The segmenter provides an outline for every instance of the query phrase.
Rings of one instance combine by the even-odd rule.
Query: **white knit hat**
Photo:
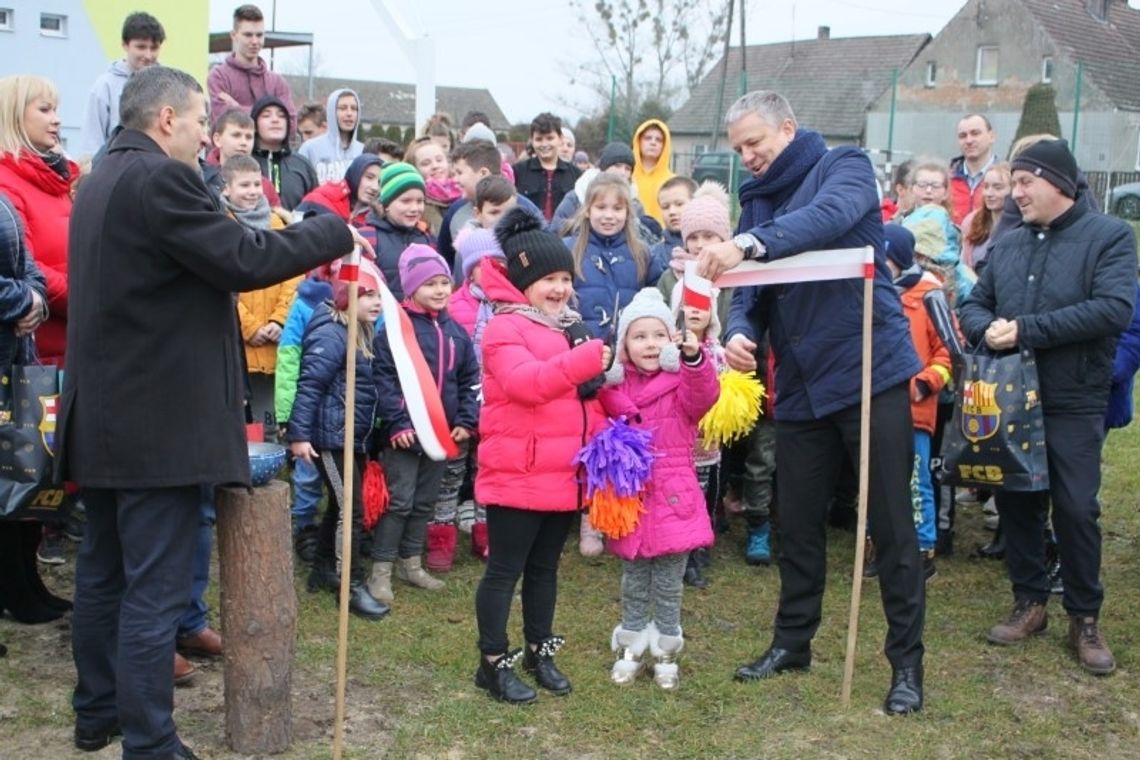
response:
[[[661,321],[670,335],[675,331],[675,320],[660,291],[654,287],[648,287],[640,290],[621,312],[618,322],[615,351],[616,357],[610,369],[606,373],[607,384],[620,384],[624,378],[624,363],[629,360],[624,343],[630,325],[639,319],[646,318],[655,318]],[[680,351],[671,340],[661,350],[659,361],[662,370],[670,372],[678,372],[680,368]]]

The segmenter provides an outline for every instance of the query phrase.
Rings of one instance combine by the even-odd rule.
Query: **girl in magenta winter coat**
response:
[[[480,263],[482,286],[497,310],[482,336],[484,400],[479,423],[478,471],[475,483],[476,501],[486,506],[490,553],[476,596],[480,660],[474,683],[495,699],[515,703],[534,702],[537,693],[515,675],[512,666],[519,656],[540,687],[558,696],[569,693],[571,685],[551,659],[563,641],[552,634],[559,558],[583,496],[573,459],[581,446],[606,423],[601,404],[594,399],[611,350],[590,335],[568,303],[573,293],[573,259],[557,237],[541,229],[541,222],[522,209],[506,215],[496,230],[507,264],[487,257]],[[521,574],[524,650],[508,654],[507,622],[516,584]]]
[[[720,392],[716,368],[695,332],[676,333],[673,314],[655,287],[641,290],[620,315],[617,337],[618,359],[607,375],[606,411],[652,433],[650,445],[656,457],[644,502],[644,510],[631,534],[606,542],[610,551],[624,560],[621,584],[622,623],[612,633],[611,646],[619,655],[610,677],[620,685],[632,683],[642,669],[641,658],[648,648],[654,658],[654,681],[664,689],[675,689],[679,684],[676,657],[684,644],[680,618],[684,573],[689,551],[714,543],[704,495],[697,479],[694,454],[698,422],[715,403]]]

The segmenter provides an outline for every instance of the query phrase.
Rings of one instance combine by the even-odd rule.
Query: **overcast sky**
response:
[[[569,87],[570,70],[591,58],[592,46],[569,0],[388,0],[415,30],[436,40],[437,84],[488,88],[511,122],[528,121],[538,112],[549,109],[574,121],[580,114],[576,106],[597,100],[597,96],[582,87]],[[276,0],[276,28],[282,31],[311,32],[315,37],[317,75],[414,83],[414,70],[371,0]],[[921,4],[892,0],[747,0],[746,27],[749,44],[815,38],[818,25],[830,25],[832,37],[938,32],[963,4],[965,0],[925,0]],[[229,30],[237,0],[210,0],[211,31]],[[278,51],[274,67],[285,73],[303,73],[306,54]],[[259,2],[268,22],[273,11],[273,0]],[[738,26],[731,33],[734,46],[740,40]]]

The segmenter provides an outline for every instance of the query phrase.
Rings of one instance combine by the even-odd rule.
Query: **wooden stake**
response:
[[[345,408],[345,434],[343,454],[343,502],[341,506],[341,520],[342,528],[338,631],[338,646],[336,668],[336,697],[333,754],[334,760],[340,760],[343,750],[348,632],[349,598],[351,575],[353,510],[354,490],[354,464],[356,347],[359,328],[357,317],[358,289],[355,282],[349,282],[348,307]]]
[[[864,277],[864,302],[862,332],[862,360],[859,468],[858,472],[859,484],[855,558],[854,562],[851,603],[849,618],[847,646],[841,701],[843,708],[850,708],[857,639],[863,575],[862,570],[864,559],[869,478],[870,422],[872,350],[871,351],[874,277]]]

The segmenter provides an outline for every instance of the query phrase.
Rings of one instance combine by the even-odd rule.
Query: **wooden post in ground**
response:
[[[229,747],[242,755],[263,755],[285,751],[291,743],[291,682],[297,618],[297,601],[294,588],[288,484],[276,480],[256,489],[219,488],[217,492],[217,524],[221,587],[221,618],[225,638],[224,671],[225,734]]]

